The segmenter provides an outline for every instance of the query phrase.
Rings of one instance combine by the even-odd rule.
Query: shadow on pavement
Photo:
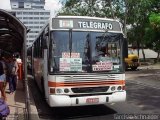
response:
[[[156,115],[156,113],[160,113],[159,110],[160,112],[160,106],[159,102],[160,98],[160,92],[156,91],[159,89],[155,89],[151,87],[139,85],[134,83],[127,83],[127,85],[125,86],[130,87],[127,90],[127,95],[128,93],[129,97],[127,97],[127,101],[130,103],[136,104],[136,105],[144,111],[152,111],[153,113],[153,110]]]
[[[16,91],[12,94],[9,94],[9,87],[8,83],[6,87],[7,103],[10,109],[10,113],[7,118],[7,120],[13,119],[17,120],[15,119],[25,119],[26,108],[25,107],[25,92],[24,90],[22,81],[18,81],[17,83],[17,87]]]
[[[25,104],[25,91],[23,81],[19,80],[18,80],[17,84],[17,88],[15,92],[15,97],[14,98],[15,100],[14,101]]]

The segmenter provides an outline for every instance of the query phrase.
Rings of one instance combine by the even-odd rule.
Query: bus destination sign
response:
[[[72,18],[73,19],[69,18],[71,19],[67,18],[53,18],[52,23],[52,29],[73,29],[77,30],[75,29],[86,30],[102,30],[117,31],[121,31],[120,25],[119,22],[111,20],[105,19],[107,20],[102,19],[104,20],[98,19],[92,19]]]
[[[100,22],[86,21],[88,22],[78,22],[80,28],[84,28],[93,29],[108,29],[112,30],[113,28],[113,27],[112,23]]]

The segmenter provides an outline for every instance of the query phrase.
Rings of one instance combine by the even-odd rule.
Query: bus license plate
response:
[[[87,98],[86,101],[86,103],[99,103],[99,98]]]

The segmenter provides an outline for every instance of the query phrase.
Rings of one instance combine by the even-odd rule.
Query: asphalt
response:
[[[7,99],[6,103],[7,103],[10,109],[10,113],[7,117],[6,120],[27,120],[26,104],[26,97],[24,85],[24,81],[23,83],[22,80],[18,80],[17,84],[17,88],[15,92],[13,94],[9,94],[9,87],[8,83],[6,88],[5,92],[6,90]],[[31,93],[31,91],[29,92],[30,96],[30,100],[29,98],[30,104],[30,119],[33,120],[37,120],[39,119],[38,114],[34,101],[33,97]]]

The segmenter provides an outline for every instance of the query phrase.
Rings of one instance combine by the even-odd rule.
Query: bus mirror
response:
[[[127,58],[128,58],[128,42],[126,38],[124,38],[124,42],[123,47],[124,57]]]

